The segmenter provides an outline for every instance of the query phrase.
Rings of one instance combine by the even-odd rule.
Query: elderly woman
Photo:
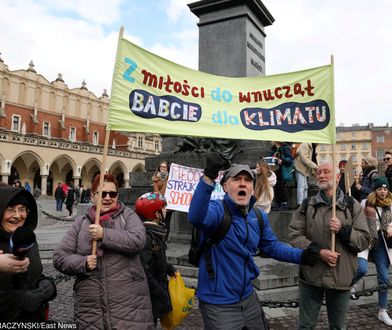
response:
[[[34,198],[29,192],[21,188],[6,186],[1,186],[0,191],[0,250],[2,250],[2,258],[4,262],[0,276],[0,322],[38,322],[46,320],[46,303],[55,297],[56,293],[56,289],[53,281],[45,277],[42,273],[43,270],[37,246],[33,232],[37,225],[37,206]],[[23,244],[23,253],[22,260],[18,262],[12,254],[10,244],[10,240],[17,244],[11,238],[13,234],[17,229],[22,227],[26,237],[32,238],[30,244]],[[21,243],[26,242],[22,239]]]
[[[140,259],[140,254],[145,244],[145,228],[135,212],[118,201],[118,184],[112,174],[105,174],[102,189],[99,190],[99,175],[95,178],[92,188],[94,205],[90,207],[84,215],[78,217],[59,245],[55,250],[53,260],[55,268],[64,274],[76,276],[74,300],[74,307],[75,321],[80,329],[153,329],[154,327],[147,280]],[[99,225],[95,224],[96,210],[99,195],[102,195]],[[97,255],[92,255],[92,240],[97,240]]]

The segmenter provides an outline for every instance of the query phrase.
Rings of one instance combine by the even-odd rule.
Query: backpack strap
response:
[[[204,253],[206,269],[208,273],[209,278],[211,279],[215,278],[215,274],[212,263],[211,248],[220,242],[226,235],[232,223],[232,217],[228,208],[225,201],[223,201],[224,213],[224,217],[217,229],[213,234],[208,237],[205,243],[205,251]]]
[[[370,181],[373,181],[375,177],[375,175],[378,175],[378,171],[375,169],[374,169],[370,171],[369,176]]]
[[[263,230],[265,221],[264,218],[267,215],[263,212],[261,212],[259,208],[255,206],[254,205],[253,209],[256,215],[258,221],[260,233],[260,237]],[[263,258],[267,258],[268,257],[263,251],[259,249],[259,251],[257,255]]]
[[[260,233],[260,235],[264,227],[264,221],[265,213],[261,212],[260,209],[255,206],[253,208],[255,212],[259,225]]]
[[[304,199],[301,204],[300,209],[299,208],[300,213],[306,217],[307,212],[309,204],[311,197],[307,197],[309,198]],[[317,212],[318,206],[316,203],[313,207],[314,208],[313,212],[312,219],[314,219]]]
[[[303,200],[301,204],[300,211],[301,214],[306,216],[307,211],[309,203],[309,198],[307,198]]]

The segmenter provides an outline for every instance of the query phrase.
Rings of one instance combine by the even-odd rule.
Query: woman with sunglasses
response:
[[[118,201],[118,183],[112,174],[105,174],[102,189],[99,190],[99,175],[95,178],[92,188],[92,200],[94,205],[89,208],[84,215],[78,217],[59,245],[54,252],[53,260],[55,268],[64,274],[76,276],[74,287],[74,317],[79,329],[154,329],[148,283],[140,259],[140,254],[144,247],[146,234],[144,226],[135,212]],[[95,224],[96,207],[100,195],[102,197],[99,224]],[[97,241],[97,255],[92,255],[92,240]]]

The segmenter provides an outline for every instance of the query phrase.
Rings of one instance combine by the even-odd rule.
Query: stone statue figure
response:
[[[216,139],[206,138],[188,137],[184,137],[177,145],[174,153],[185,152],[205,153],[208,152],[216,152],[220,154],[222,158],[226,159],[230,164],[235,155],[243,151],[234,140],[230,139]]]

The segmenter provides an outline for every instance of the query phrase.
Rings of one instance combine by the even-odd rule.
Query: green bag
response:
[[[292,162],[292,164],[288,166],[284,165],[281,166],[282,176],[283,183],[284,182],[290,182],[294,180],[294,170],[295,172],[294,166],[294,162]]]

